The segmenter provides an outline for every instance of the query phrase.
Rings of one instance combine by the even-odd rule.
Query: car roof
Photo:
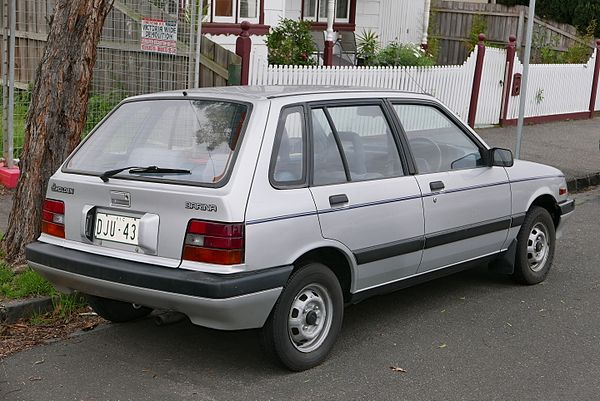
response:
[[[310,95],[363,93],[375,96],[386,96],[416,98],[432,98],[429,94],[408,92],[386,89],[363,87],[335,86],[302,86],[278,85],[276,86],[233,86],[202,88],[187,89],[142,95],[133,97],[136,99],[144,99],[158,97],[169,97],[174,96],[179,97],[183,95],[197,97],[220,97],[232,99],[247,100],[266,100],[276,98]]]

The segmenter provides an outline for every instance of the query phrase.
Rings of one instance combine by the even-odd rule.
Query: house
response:
[[[239,23],[249,20],[253,25],[250,31],[254,55],[266,55],[265,37],[271,26],[275,26],[281,18],[301,19],[311,21],[312,29],[317,32],[326,30],[327,12],[327,0],[204,0],[208,7],[208,15],[205,19],[202,30],[210,39],[231,50],[235,50],[236,35],[240,32]],[[335,0],[335,11],[334,30],[342,35],[347,31],[359,36],[363,30],[376,32],[379,36],[381,44],[385,45],[392,41],[421,44],[427,43],[427,31],[429,19],[430,0]]]

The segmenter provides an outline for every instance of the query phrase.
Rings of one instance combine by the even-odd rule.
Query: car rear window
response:
[[[93,133],[67,162],[64,172],[73,172],[97,175],[101,175],[107,171],[127,167],[142,167],[156,166],[162,169],[174,169],[190,171],[185,173],[154,174],[131,172],[127,169],[115,176],[119,178],[143,180],[160,180],[215,185],[223,184],[235,160],[235,156],[248,115],[248,105],[225,101],[185,99],[128,101],[118,107]]]

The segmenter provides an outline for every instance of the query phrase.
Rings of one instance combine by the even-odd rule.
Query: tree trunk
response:
[[[5,260],[13,265],[24,262],[24,246],[37,238],[41,228],[41,209],[48,181],[51,176],[79,142],[85,124],[89,91],[96,57],[96,47],[100,37],[105,19],[112,6],[113,0],[57,0],[46,45],[42,59],[38,67],[26,123],[24,147],[20,161],[20,178],[17,185],[7,231],[2,242],[2,248],[5,254]]]

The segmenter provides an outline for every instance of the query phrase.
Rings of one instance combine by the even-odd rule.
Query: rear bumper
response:
[[[26,257],[30,266],[42,275],[61,291],[68,292],[75,290],[93,295],[135,303],[161,309],[175,310],[186,314],[193,323],[210,328],[229,330],[245,329],[262,327],[268,316],[292,270],[292,265],[250,272],[222,275],[171,268],[123,260],[70,249],[50,244],[37,242],[26,246]]]

